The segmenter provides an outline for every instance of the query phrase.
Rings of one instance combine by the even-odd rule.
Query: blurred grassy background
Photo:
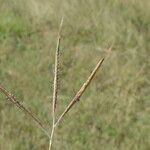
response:
[[[61,54],[60,88],[58,114],[60,114],[87,77],[99,59],[103,57],[107,49],[113,44],[112,52],[109,58],[105,62],[102,70],[96,77],[87,91],[81,99],[81,102],[72,109],[65,119],[62,125],[58,129],[54,140],[55,150],[149,150],[150,146],[149,142],[150,122],[148,104],[148,100],[150,100],[150,61],[149,57],[150,53],[150,0],[50,0],[10,0],[0,0],[0,82],[8,89],[15,94],[18,99],[26,106],[32,109],[38,117],[42,119],[49,128],[51,124],[51,110],[52,88],[54,61],[54,56],[56,44],[56,40],[58,27],[63,14],[65,18],[62,35]],[[32,121],[6,100],[4,96],[0,94],[0,150],[43,150],[48,149],[48,140]]]

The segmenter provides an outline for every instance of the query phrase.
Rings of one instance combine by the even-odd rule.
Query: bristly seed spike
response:
[[[59,63],[60,49],[61,35],[61,31],[63,23],[63,18],[62,16],[61,22],[59,28],[57,40],[56,50],[55,57],[55,68],[54,75],[53,90],[53,97],[52,112],[52,117],[53,123],[52,128],[51,135],[49,143],[49,150],[51,150],[52,146],[52,142],[54,134],[55,128],[55,113],[57,102],[58,92],[58,88],[59,72]]]
[[[49,137],[50,137],[47,130],[43,125],[39,119],[28,109],[22,104],[18,101],[14,95],[9,92],[0,84],[0,92],[4,94],[7,98],[7,100],[11,101],[13,104],[29,116],[31,117],[34,122],[36,122],[43,132]]]
[[[71,101],[64,111],[59,118],[55,124],[55,126],[59,124],[59,123],[67,113],[73,106],[77,101],[80,101],[80,98],[83,94],[91,82],[98,70],[101,66],[105,58],[104,58],[100,60],[90,75],[87,80],[82,86],[78,92],[77,92],[75,96]]]

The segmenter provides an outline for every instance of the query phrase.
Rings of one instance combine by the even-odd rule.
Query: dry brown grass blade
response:
[[[1,85],[0,86],[0,92],[4,94],[6,96],[8,100],[12,102],[12,103],[26,114],[31,117],[33,121],[37,123],[41,130],[49,137],[50,137],[46,129],[38,118],[28,109],[19,102],[14,95],[9,92]]]
[[[91,74],[88,78],[87,80],[82,86],[75,96],[71,101],[69,105],[67,106],[65,110],[61,115],[55,124],[55,126],[59,124],[59,123],[67,113],[73,106],[76,102],[80,100],[80,98],[83,94],[91,82],[98,70],[101,66],[104,60],[104,58],[100,60],[94,69]]]

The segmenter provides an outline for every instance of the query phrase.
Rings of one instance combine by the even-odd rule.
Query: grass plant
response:
[[[87,91],[83,94],[79,105],[74,105],[67,115],[63,117],[62,121],[55,129],[53,141],[54,150],[100,150],[132,150],[145,150],[149,149],[149,123],[150,75],[150,58],[150,37],[150,12],[150,2],[147,0],[128,0],[124,1],[118,0],[79,0],[73,1],[65,0],[35,0],[28,0],[24,1],[16,0],[0,0],[0,83],[6,88],[8,93],[15,95],[17,101],[32,113],[42,124],[47,133],[51,135],[52,119],[54,68],[56,42],[61,16],[65,15],[65,20],[63,24],[63,32],[61,32],[61,45],[59,61],[59,69],[57,106],[55,113],[55,122],[57,122],[60,116],[64,111],[83,83],[99,60],[105,57],[105,66],[101,75],[96,74],[94,81],[88,87]],[[31,119],[27,118],[28,114],[20,113],[12,107],[11,101],[5,100],[5,95],[0,93],[0,149],[5,150],[43,150],[48,149],[50,139],[37,127],[40,127],[37,122],[35,127]],[[111,43],[112,45],[111,55],[107,62],[105,55]]]

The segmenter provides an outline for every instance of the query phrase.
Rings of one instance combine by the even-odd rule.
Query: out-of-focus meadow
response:
[[[0,83],[12,92],[23,104],[31,109],[46,125],[50,129],[52,119],[51,114],[52,90],[53,83],[54,59],[57,34],[60,21],[62,16],[64,16],[64,21],[62,33],[59,87],[59,98],[57,114],[59,115],[85,80],[99,59],[103,57],[106,53],[108,48],[112,45],[112,52],[104,63],[102,70],[97,75],[95,79],[82,97],[80,102],[68,113],[63,122],[58,128],[55,136],[54,145],[54,150],[148,150],[150,146],[149,142],[150,122],[148,118],[148,100],[150,100],[150,61],[149,57],[150,53],[150,0],[48,0],[10,0],[0,0]],[[0,94],[0,150],[44,150],[48,149],[48,139],[32,120],[25,115]]]

